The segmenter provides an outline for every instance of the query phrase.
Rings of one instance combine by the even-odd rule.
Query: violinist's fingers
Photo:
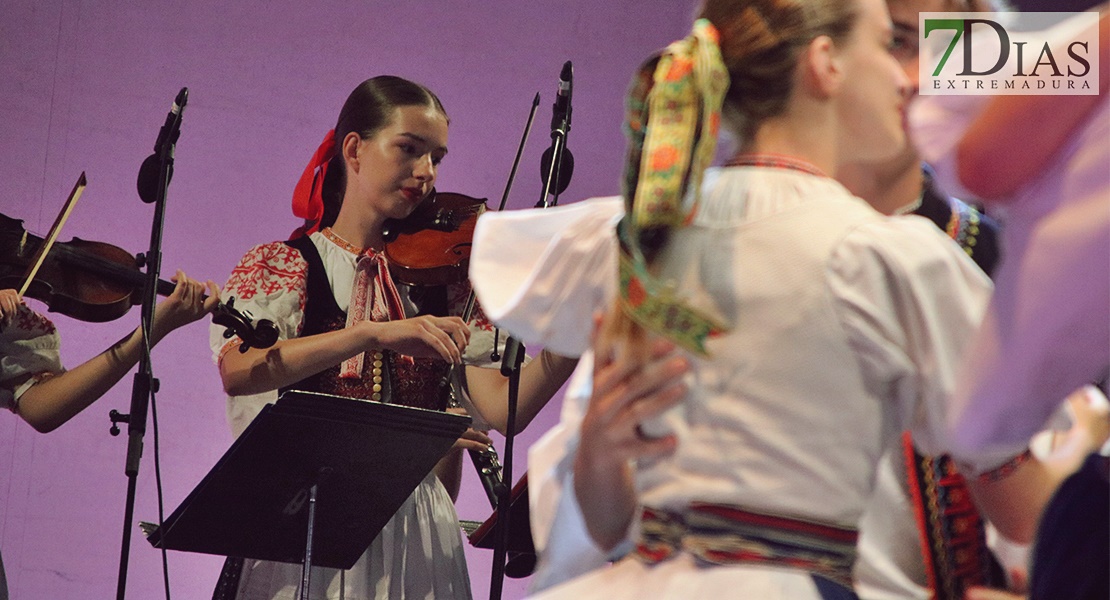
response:
[[[446,359],[455,364],[462,364],[462,354],[469,340],[469,330],[459,317],[434,317],[425,323],[427,329],[440,345],[440,354],[447,353]]]
[[[462,319],[458,317],[448,317],[446,322],[442,327],[444,331],[448,333],[454,343],[460,351],[464,351],[470,341],[470,329]]]
[[[0,323],[5,324],[9,322],[18,310],[21,299],[18,293],[13,289],[0,290]]]
[[[472,428],[468,428],[460,437],[460,439],[466,439],[471,440],[483,445],[483,450],[491,444],[492,440],[488,434],[484,432]]]
[[[206,281],[206,285],[208,292],[208,296],[205,300],[204,307],[205,312],[212,312],[220,302],[221,295],[221,291],[218,285],[210,279]]]
[[[459,437],[453,445],[453,448],[459,450],[468,450],[485,451],[489,449],[489,445],[476,440],[472,440],[464,437]]]
[[[444,360],[453,364],[461,364],[461,353],[451,336],[443,328],[436,317],[419,317],[414,320],[419,329],[421,342],[429,349],[437,354]]]
[[[187,285],[187,279],[185,276],[184,272],[179,269],[175,273],[170,280],[176,284],[173,292],[171,293],[170,298],[183,301]]]

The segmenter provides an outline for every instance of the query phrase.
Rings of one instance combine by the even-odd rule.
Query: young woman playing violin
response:
[[[503,431],[507,422],[507,380],[491,367],[492,327],[480,316],[467,324],[460,317],[429,315],[430,294],[394,282],[383,252],[387,220],[407,217],[432,191],[438,165],[447,153],[448,118],[438,98],[425,87],[397,77],[381,76],[362,82],[347,98],[334,131],[329,133],[298,184],[294,196],[294,212],[307,220],[290,241],[264,244],[250,250],[234,270],[224,291],[256,317],[272,319],[280,331],[280,339],[271,349],[236,352],[237,340],[212,329],[212,343],[228,398],[228,418],[236,436],[280,390],[293,388],[440,410],[448,409],[441,383],[453,365],[463,370],[465,383],[457,395],[475,419]],[[472,429],[422,482],[351,571],[313,568],[311,598],[470,598],[470,589],[452,497],[458,492],[462,449],[485,449],[490,439],[483,433]],[[248,560],[241,569],[229,561],[218,591],[230,598],[296,598],[301,566]],[[574,361],[544,352],[522,369],[517,429],[528,423],[573,370]],[[462,285],[449,286],[437,314],[459,314],[467,291]]]

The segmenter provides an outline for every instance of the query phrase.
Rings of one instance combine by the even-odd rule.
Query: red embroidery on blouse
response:
[[[452,284],[447,286],[447,307],[449,315],[458,316],[462,317],[470,292],[470,287],[468,283],[463,283],[459,284]],[[493,324],[489,321],[477,300],[475,300],[475,306],[469,324],[473,327],[485,331],[493,331]]]
[[[24,304],[17,311],[15,317],[16,327],[31,334],[35,337],[53,334],[56,330],[55,326],[49,319]]]
[[[298,292],[301,296],[302,306],[308,265],[298,251],[281,242],[275,242],[257,246],[249,251],[233,270],[225,287],[238,299],[245,301],[259,294],[266,295],[282,292]]]

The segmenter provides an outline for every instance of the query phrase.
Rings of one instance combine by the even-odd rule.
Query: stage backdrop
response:
[[[578,165],[562,203],[617,193],[625,144],[621,131],[624,93],[632,71],[652,51],[686,34],[695,8],[693,0],[623,0],[404,2],[266,0],[217,1],[1,0],[0,17],[0,212],[23,220],[28,231],[45,233],[81,171],[90,183],[61,236],[111,242],[136,254],[148,248],[153,208],[138,199],[134,180],[180,87],[190,88],[166,214],[163,264],[167,277],[180,267],[193,277],[224,282],[239,257],[255,243],[284,239],[298,223],[289,212],[293,185],[352,87],[377,74],[399,74],[436,90],[451,117],[450,154],[440,169],[438,188],[499,201],[534,93],[542,93],[540,109],[508,208],[532,207],[540,196],[539,157],[549,143],[548,129],[559,70],[566,59],[575,62],[573,129],[568,140]],[[51,435],[42,436],[11,414],[0,417],[0,545],[13,599],[85,599],[114,597],[117,582],[126,482],[123,472],[126,436],[109,437],[108,410],[128,411],[132,385],[130,376],[97,403]],[[207,345],[208,323],[203,321],[175,333],[155,349],[162,480],[167,514],[175,508],[232,442],[224,417],[225,398]],[[92,325],[57,316],[65,364],[75,367],[137,326],[138,310],[112,323]],[[219,557],[173,552],[169,554],[171,589],[175,598],[209,598],[221,561]],[[136,528],[131,543],[128,598],[162,598],[161,559]],[[136,520],[156,521],[155,446],[149,430],[138,483]],[[485,519],[490,507],[469,465],[458,511],[463,519]],[[523,469],[527,447],[558,418],[556,399],[518,440],[517,464]],[[468,550],[475,597],[488,597],[491,552]],[[526,584],[510,579],[504,597],[522,597]]]

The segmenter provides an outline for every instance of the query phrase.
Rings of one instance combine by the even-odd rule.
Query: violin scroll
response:
[[[255,323],[249,313],[241,312],[234,308],[235,297],[231,297],[226,303],[219,303],[213,311],[212,316],[213,323],[227,328],[224,333],[224,338],[229,338],[237,334],[242,341],[238,351],[244,353],[251,348],[268,348],[274,345],[278,339],[279,333],[274,323],[267,319],[262,319]]]

